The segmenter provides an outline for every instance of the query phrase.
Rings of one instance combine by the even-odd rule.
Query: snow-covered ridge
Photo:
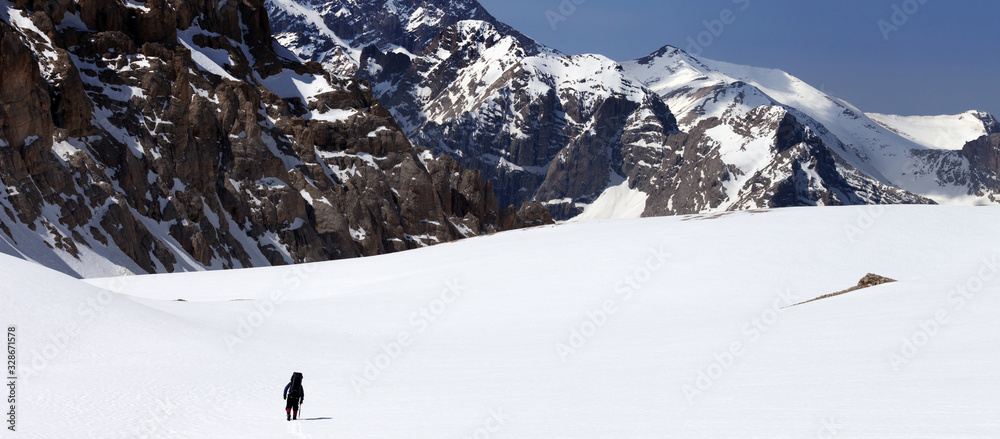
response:
[[[902,116],[873,113],[866,113],[866,115],[891,131],[927,148],[942,150],[961,150],[968,142],[990,134],[1000,132],[1000,125],[990,114],[979,111],[971,111],[956,115],[934,116]]]
[[[545,49],[529,38],[497,20],[474,0],[413,0],[387,2],[370,0],[267,0],[267,6],[276,35],[276,39],[303,58],[323,63],[328,70],[346,75],[355,73],[360,65],[361,52],[365,47],[374,46],[385,52],[400,50],[409,53],[419,53],[432,43],[440,30],[464,20],[486,21],[500,28],[504,34],[514,36],[532,53]]]
[[[668,46],[647,57],[624,64],[628,71],[662,96],[677,117],[682,129],[687,130],[709,118],[718,118],[726,124],[763,105],[784,107],[811,129],[846,163],[882,184],[892,186],[928,197],[940,203],[969,204],[998,201],[997,195],[988,189],[971,185],[969,164],[963,157],[955,156],[942,161],[938,154],[959,150],[968,142],[999,130],[993,116],[977,111],[955,116],[912,117],[866,114],[851,104],[831,96],[783,71],[739,65],[696,57],[676,48]],[[719,143],[733,144],[733,134],[726,134]],[[941,179],[946,174],[954,177]]]

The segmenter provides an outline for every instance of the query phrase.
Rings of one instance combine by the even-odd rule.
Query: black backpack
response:
[[[296,399],[302,396],[302,381],[303,375],[299,372],[294,372],[291,379],[288,395],[288,399]]]

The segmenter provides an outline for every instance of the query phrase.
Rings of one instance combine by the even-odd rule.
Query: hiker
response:
[[[288,385],[284,388],[283,397],[286,401],[286,410],[287,420],[290,421],[297,418],[300,406],[304,401],[304,390],[302,386],[302,381],[303,375],[299,372],[294,372]]]

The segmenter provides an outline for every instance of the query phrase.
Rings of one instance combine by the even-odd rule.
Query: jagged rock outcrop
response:
[[[961,155],[970,163],[970,183],[974,194],[980,196],[988,195],[993,202],[1000,202],[1000,153],[1000,133],[995,133],[972,141],[966,144],[961,151]]]
[[[512,205],[504,209],[501,213],[501,227],[508,230],[552,224],[553,218],[547,208],[539,203],[524,203],[518,210]]]
[[[0,197],[3,251],[39,261],[71,274],[83,276],[276,265],[388,253],[501,230],[500,210],[492,187],[478,171],[465,169],[453,159],[414,147],[365,81],[334,76],[315,63],[303,64],[273,41],[263,0],[150,0],[144,3],[115,0],[21,1],[5,8],[0,28]]]

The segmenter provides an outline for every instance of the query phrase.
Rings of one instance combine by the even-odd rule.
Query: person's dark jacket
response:
[[[297,392],[291,390],[292,383],[288,383],[284,389],[283,394],[283,399],[287,399],[289,397],[295,398],[297,396],[298,398],[298,402],[300,403],[304,402],[304,388],[300,385],[297,390],[299,391]],[[296,392],[298,395],[295,395]]]

